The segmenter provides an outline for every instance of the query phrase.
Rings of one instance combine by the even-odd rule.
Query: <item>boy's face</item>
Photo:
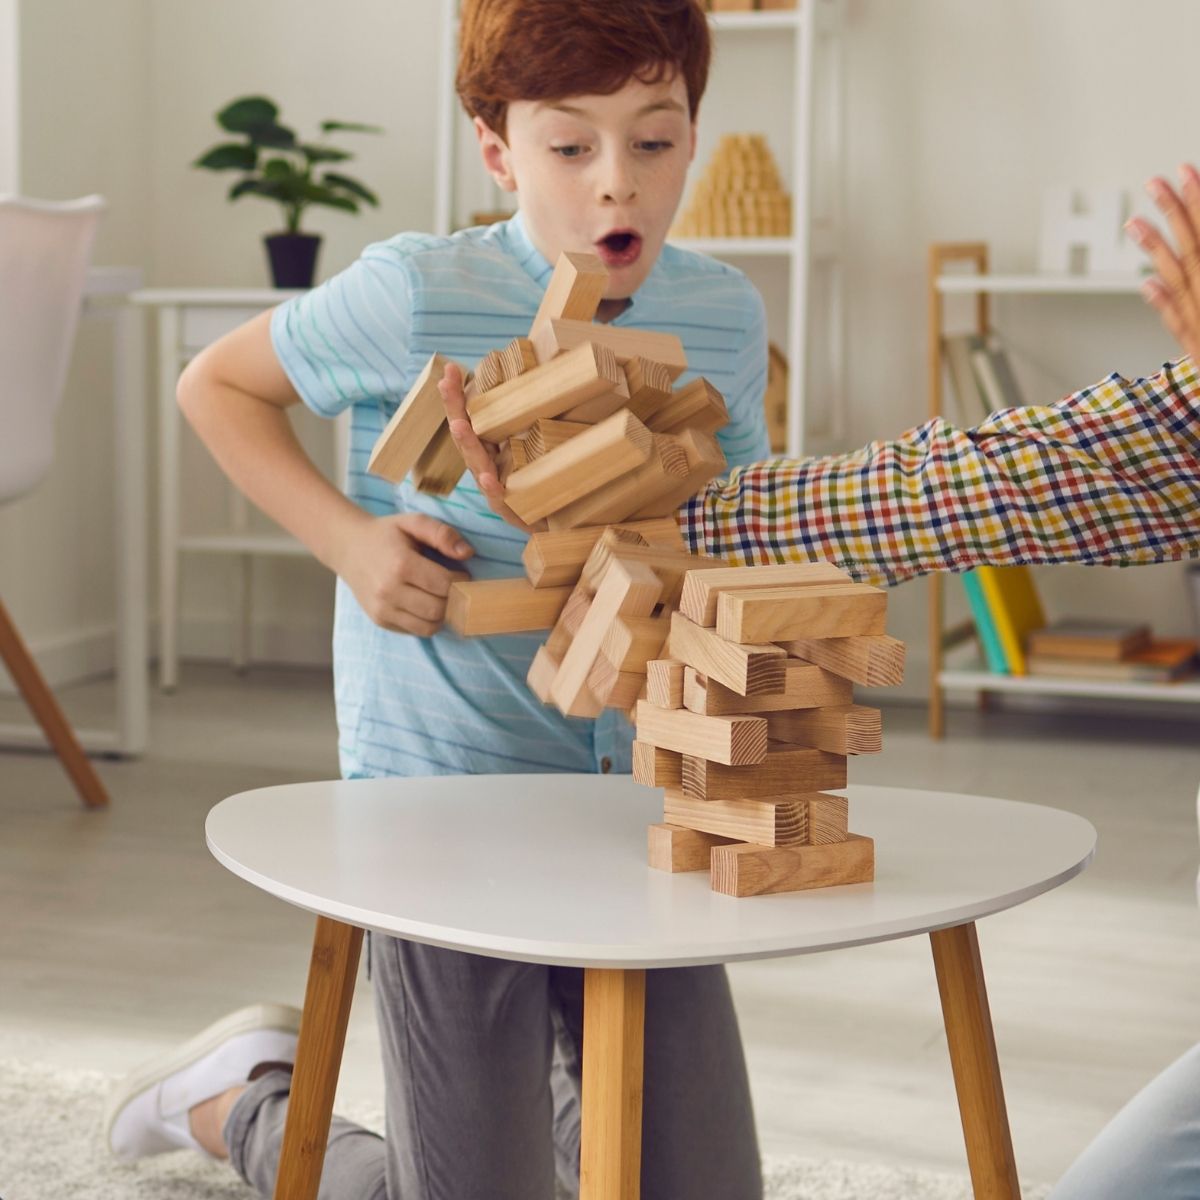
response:
[[[680,200],[696,141],[684,80],[678,74],[672,79],[648,85],[633,78],[614,94],[574,96],[552,101],[515,101],[507,110],[507,140],[503,140],[477,118],[475,122],[485,166],[502,189],[517,193],[531,241],[549,262],[555,263],[561,250],[598,254],[611,274],[605,299],[622,300],[632,295],[648,276],[659,255]]]

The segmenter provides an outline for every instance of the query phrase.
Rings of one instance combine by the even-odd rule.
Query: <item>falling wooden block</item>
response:
[[[672,607],[676,604],[687,572],[698,566],[722,566],[719,560],[692,554],[680,548],[670,548],[659,543],[644,547],[622,546],[617,552],[628,561],[641,562],[651,567],[664,583],[663,605]],[[611,550],[602,541],[597,543],[592,555],[584,565],[580,578],[593,585],[601,577]],[[635,525],[615,528],[639,528]]]
[[[658,747],[636,739],[633,743],[632,763],[634,779],[639,783],[649,787],[682,788],[682,756],[677,752]]]
[[[481,391],[467,402],[467,410],[476,434],[484,440],[497,442],[527,428],[540,418],[559,416],[578,404],[604,394],[611,394],[618,383],[624,387],[624,376],[611,351],[602,346],[585,342],[574,350],[487,391]]]
[[[627,381],[621,368],[622,378],[616,382],[610,391],[576,405],[564,413],[562,419],[569,421],[588,424],[594,424],[622,408],[628,408],[629,395]]]
[[[690,666],[685,669],[683,685],[683,705],[690,710],[707,715],[727,715],[739,713],[768,713],[852,703],[853,689],[849,681],[797,659],[788,658],[785,662],[784,686],[779,692],[765,695],[743,696],[714,679],[710,679]]]
[[[662,592],[662,584],[649,568],[637,563],[627,563],[613,557],[577,634],[563,656],[561,667],[552,687],[552,699],[563,714],[571,716],[597,716],[601,707],[587,690],[587,681],[608,628],[618,615],[647,616],[651,614]]]
[[[576,581],[605,527],[589,527],[579,529],[555,531],[539,531],[531,535],[522,556],[527,578],[535,587],[556,586]],[[682,552],[682,540],[678,525],[672,516],[653,520],[632,522],[627,525],[612,527],[636,535],[631,541],[670,546]]]
[[[490,351],[480,361],[474,373],[475,388],[477,392],[485,392],[495,388],[505,381],[506,377],[503,357],[498,351]]]
[[[570,319],[553,319],[536,333],[530,335],[539,363],[543,364],[586,343],[604,346],[613,352],[621,365],[639,357],[662,363],[673,381],[688,368],[682,341],[676,335],[593,323],[589,321]]]
[[[559,256],[550,280],[531,327],[530,340],[558,317],[587,322],[593,321],[608,284],[609,274],[598,256],[586,253],[561,252]]]
[[[670,619],[668,614],[656,617],[617,617],[607,631],[601,646],[600,655],[619,672],[636,672],[645,678],[649,661],[657,658],[669,633]]]
[[[437,386],[450,360],[439,354],[434,354],[429,359],[415,382],[375,443],[366,469],[370,472],[394,483],[402,480],[445,422],[445,409]]]
[[[886,620],[886,591],[864,584],[853,583],[723,594],[718,599],[716,632],[731,641],[757,644],[800,638],[838,637],[883,634]]]
[[[687,473],[668,489],[636,512],[635,516],[661,511],[673,512],[704,489],[708,482],[720,475],[727,465],[727,461],[716,438],[694,429],[688,429],[678,435],[676,441],[683,449],[687,459],[688,467]]]
[[[601,654],[596,657],[587,678],[587,689],[600,706],[626,710],[636,704],[643,694],[646,686],[646,677],[643,671],[620,671]]]
[[[506,484],[506,502],[523,520],[532,523],[572,503],[640,465],[652,452],[652,436],[643,424],[627,410],[622,410],[512,473]]]
[[[882,749],[881,714],[879,709],[854,704],[772,713],[767,717],[769,740],[815,748],[839,755],[875,753]]]
[[[648,865],[653,869],[675,873],[705,870],[709,870],[711,850],[715,846],[730,844],[731,839],[664,823],[649,825],[648,830]]]
[[[411,480],[420,492],[435,495],[447,495],[451,493],[467,469],[461,454],[449,431],[448,423],[444,420],[431,441],[418,457],[411,471]]]
[[[572,591],[569,587],[553,589],[535,589],[523,578],[455,582],[451,585],[447,601],[446,623],[462,636],[473,637],[548,629],[554,626]]]
[[[675,391],[669,402],[656,408],[647,418],[647,426],[656,432],[673,433],[692,428],[711,434],[728,424],[729,419],[727,407],[721,393],[707,380],[700,377]]]
[[[753,716],[706,717],[682,709],[672,710],[657,707],[646,701],[639,701],[636,710],[637,739],[663,748],[677,751],[686,755],[704,755],[707,759],[726,765],[746,766],[763,762],[767,752],[766,719]]]
[[[846,841],[827,845],[807,845],[784,847],[770,847],[739,843],[715,847],[711,852],[711,885],[714,891],[739,897],[868,882],[874,880],[874,845],[872,839],[851,833]]]
[[[756,844],[770,846],[795,845],[808,841],[808,812],[806,801],[783,797],[723,801],[701,800],[674,789],[666,789],[663,817],[668,823]]]
[[[647,698],[650,703],[661,708],[678,709],[683,707],[683,694],[684,664],[676,660],[668,659],[655,659],[646,663],[647,687]]]
[[[589,589],[577,585],[572,590],[545,644],[553,658],[560,662],[571,642],[581,626],[591,604],[592,595]]]
[[[568,441],[573,437],[586,431],[590,426],[582,422],[544,418],[534,423],[523,437],[528,453],[528,462],[539,458]]]
[[[672,399],[673,393],[671,374],[664,364],[635,356],[623,365],[629,390],[629,407],[643,422],[654,412]]]
[[[523,336],[512,340],[500,354],[504,380],[513,379],[536,366],[538,361],[531,341]]]
[[[740,695],[761,695],[780,692],[785,688],[787,653],[779,647],[768,644],[740,644],[729,641],[713,631],[694,624],[679,612],[674,612],[672,618],[668,647],[669,656],[682,661],[710,679],[716,680]]]
[[[768,750],[761,762],[750,768],[729,765],[690,753],[685,753],[682,765],[683,791],[700,799],[753,799],[783,796],[795,797],[847,786],[847,769],[845,757],[811,749],[797,749],[768,743]],[[730,718],[704,718],[709,720],[736,719]]]
[[[536,652],[526,677],[527,685],[536,697],[545,705],[551,702],[551,687],[561,664],[551,653],[547,646],[543,644]]]
[[[679,609],[694,623],[711,628],[716,626],[718,597],[723,594],[787,587],[835,584],[852,581],[848,573],[828,562],[816,561],[810,563],[740,567],[733,573],[698,570],[692,573],[685,582]]]
[[[822,639],[804,638],[785,643],[788,653],[853,682],[865,686],[892,686],[900,683],[903,677],[906,651],[904,642],[887,635],[865,635],[867,636]]]

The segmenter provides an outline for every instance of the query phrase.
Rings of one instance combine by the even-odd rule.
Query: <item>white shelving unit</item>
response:
[[[724,82],[721,73],[721,44],[773,34],[791,38],[791,90],[789,144],[791,157],[792,237],[672,239],[674,244],[730,261],[753,275],[755,263],[770,260],[785,263],[787,274],[786,312],[779,321],[789,365],[787,454],[802,455],[809,428],[807,394],[816,374],[829,405],[819,434],[836,439],[843,429],[844,393],[843,286],[840,247],[841,180],[839,167],[843,124],[841,36],[842,0],[798,0],[796,9],[755,12],[716,12],[709,14],[718,52],[701,113],[701,129],[719,125],[719,99]],[[458,0],[442,0],[441,79],[439,94],[434,230],[446,234],[463,223],[459,197],[464,120],[457,114],[453,87]],[[813,364],[816,312],[823,313],[820,368]],[[684,199],[705,164],[699,154]],[[479,207],[487,207],[496,197],[481,191]],[[746,128],[721,132],[750,132]]]
[[[988,328],[988,295],[1139,295],[1145,277],[1134,275],[1086,276],[988,273],[986,245],[981,243],[931,246],[929,266],[929,364],[930,416],[942,415],[941,343],[943,332],[942,296],[967,295],[976,297],[976,325],[981,332]],[[1006,694],[1052,696],[1200,705],[1200,681],[1188,680],[1170,683],[1124,682],[1062,677],[1006,675],[989,671],[982,664],[948,665],[945,655],[947,631],[944,626],[941,576],[930,578],[929,644],[930,648],[930,734],[939,738],[944,731],[944,691],[953,690]],[[950,261],[971,261],[977,269],[974,273],[945,274],[942,269]],[[959,641],[962,629],[950,633]]]

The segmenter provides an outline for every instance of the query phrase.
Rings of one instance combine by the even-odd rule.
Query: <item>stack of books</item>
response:
[[[1027,666],[1028,674],[1119,681],[1168,682],[1184,677],[1194,668],[1198,644],[1194,639],[1154,640],[1146,624],[1066,619],[1030,633],[1028,641]]]

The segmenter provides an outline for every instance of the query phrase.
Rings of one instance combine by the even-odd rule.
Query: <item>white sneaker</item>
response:
[[[301,1012],[292,1006],[261,1004],[243,1008],[214,1023],[183,1045],[142,1065],[116,1084],[105,1112],[105,1140],[112,1154],[126,1161],[186,1147],[209,1156],[190,1133],[188,1115],[193,1106],[247,1081],[248,1074],[260,1061],[294,1062]]]

